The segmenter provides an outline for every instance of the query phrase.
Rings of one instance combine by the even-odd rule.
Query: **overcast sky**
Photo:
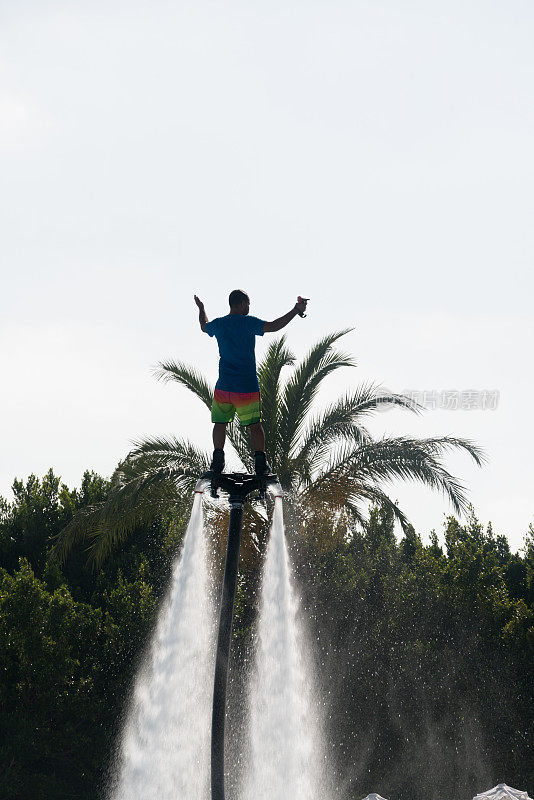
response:
[[[173,357],[193,364],[216,380],[216,343],[199,332],[193,294],[203,297],[209,318],[226,313],[229,290],[243,287],[252,297],[251,313],[269,320],[290,309],[299,293],[311,297],[308,318],[294,320],[286,331],[290,346],[299,357],[325,332],[353,326],[343,345],[359,363],[331,378],[319,400],[323,404],[360,382],[374,380],[390,390],[426,392],[427,411],[420,419],[406,412],[379,413],[371,427],[375,435],[467,436],[485,448],[490,461],[482,470],[458,453],[446,462],[467,485],[478,517],[518,548],[534,516],[532,314],[534,247],[534,5],[527,0],[418,1],[195,2],[8,2],[0,1],[0,90],[1,428],[0,494],[11,499],[11,481],[53,468],[69,486],[78,485],[86,467],[108,476],[137,437],[160,434],[187,436],[209,449],[212,424],[204,407],[180,387],[155,382],[150,370],[161,359]],[[427,489],[399,484],[389,487],[421,534],[441,530],[450,505]],[[443,391],[453,398],[466,391],[486,392],[486,409],[443,409]],[[269,336],[257,344],[260,357]]]

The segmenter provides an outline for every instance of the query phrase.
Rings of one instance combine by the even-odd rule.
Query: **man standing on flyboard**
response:
[[[217,338],[220,356],[218,380],[215,387],[211,414],[214,425],[213,432],[214,453],[210,469],[220,474],[224,468],[224,446],[226,434],[226,426],[234,417],[236,410],[241,426],[249,427],[251,440],[255,453],[255,473],[260,476],[268,474],[271,470],[265,456],[265,436],[261,420],[261,399],[255,359],[255,337],[268,332],[276,332],[282,329],[297,315],[304,316],[308,299],[299,297],[293,309],[278,319],[268,322],[249,315],[250,300],[247,294],[240,290],[233,290],[229,296],[230,313],[209,322],[202,302],[195,294],[194,298],[199,310],[199,321],[202,331]]]

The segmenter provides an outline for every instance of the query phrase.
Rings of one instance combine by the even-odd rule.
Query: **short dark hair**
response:
[[[236,289],[231,292],[229,296],[229,303],[231,309],[239,305],[244,301],[249,300],[248,295],[244,291]]]

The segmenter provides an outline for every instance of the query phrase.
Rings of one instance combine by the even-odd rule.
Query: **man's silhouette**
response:
[[[268,474],[271,470],[265,456],[265,436],[261,420],[261,398],[255,359],[255,337],[281,330],[298,314],[303,316],[306,309],[307,299],[299,297],[293,309],[278,319],[268,322],[249,315],[250,300],[247,294],[240,290],[233,290],[229,296],[230,313],[225,316],[217,318],[209,322],[202,301],[195,295],[194,299],[199,309],[199,320],[202,331],[217,338],[220,356],[218,381],[215,388],[212,406],[213,437],[214,449],[211,470],[221,473],[224,468],[224,447],[227,425],[237,412],[241,426],[249,427],[252,444],[255,452],[255,472],[259,475]]]

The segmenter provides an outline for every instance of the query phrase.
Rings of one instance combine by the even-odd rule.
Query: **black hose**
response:
[[[215,671],[212,722],[211,755],[211,792],[212,800],[225,800],[224,781],[224,751],[227,677],[231,638],[232,621],[236,587],[243,513],[243,503],[231,499],[231,505],[227,551],[221,602]]]

